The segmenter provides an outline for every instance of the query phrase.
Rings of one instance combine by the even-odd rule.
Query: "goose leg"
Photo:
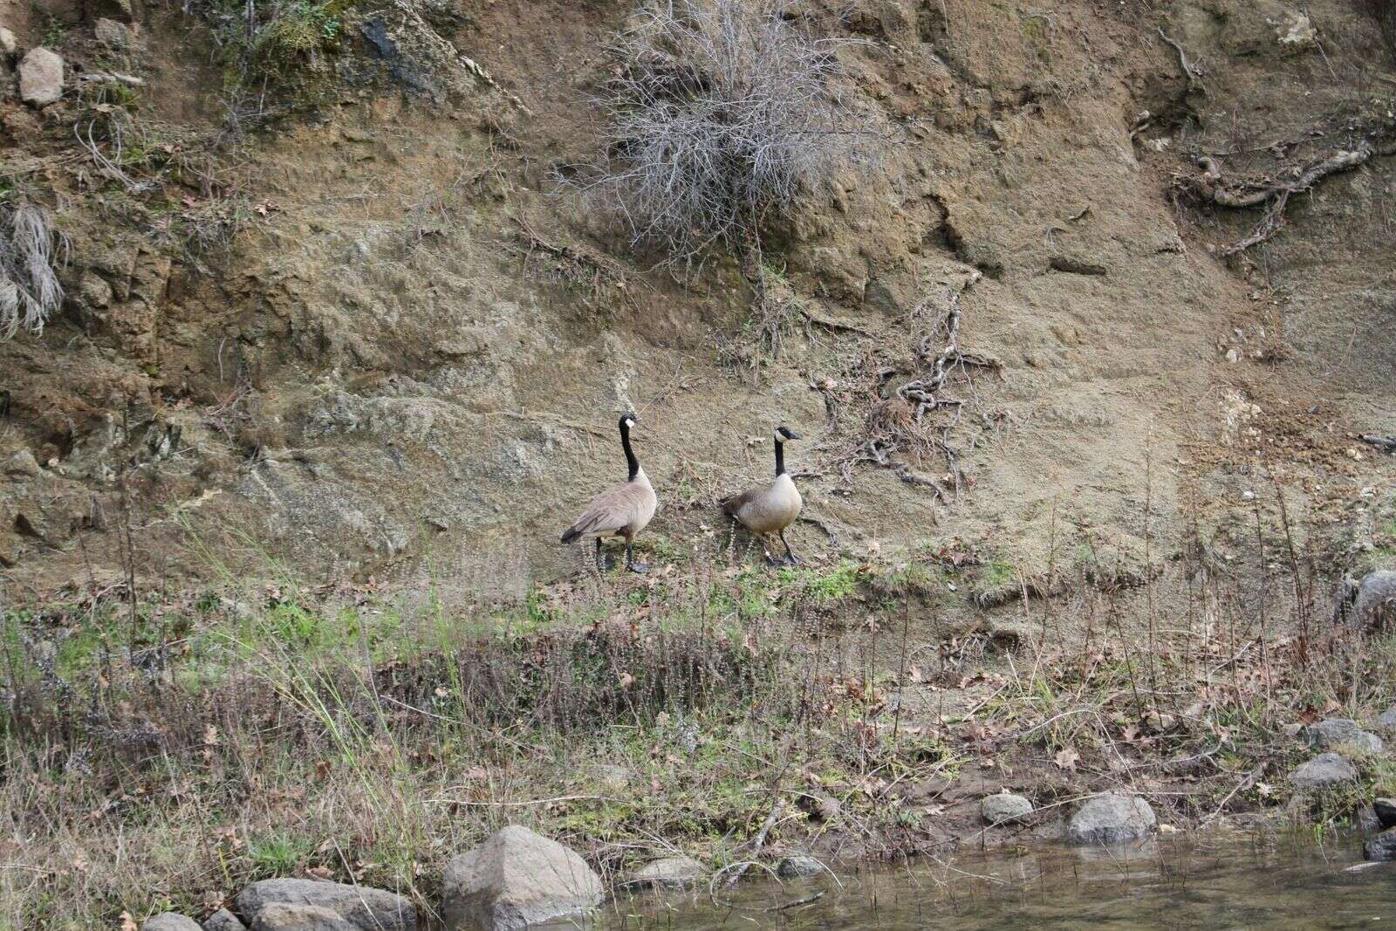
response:
[[[767,564],[774,567],[784,565],[784,561],[775,557],[770,551],[769,542],[769,537],[763,534],[760,538],[764,554]]]
[[[602,539],[598,536],[595,540],[595,551],[596,563],[598,571],[603,573],[609,569],[608,561],[603,551]]]
[[[783,528],[779,534],[781,542],[785,546],[786,554],[783,563],[789,565],[799,565],[801,561],[793,552],[788,542],[785,537],[785,531]]]
[[[626,541],[626,568],[635,573],[639,574],[643,574],[647,573],[649,568],[647,564],[634,562],[633,547],[633,539],[627,536]]]

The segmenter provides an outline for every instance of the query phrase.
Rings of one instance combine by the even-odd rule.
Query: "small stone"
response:
[[[1112,793],[1106,793],[1088,800],[1073,816],[1068,826],[1068,841],[1078,845],[1114,845],[1134,842],[1143,839],[1156,829],[1157,819],[1150,805],[1143,798]]]
[[[201,931],[199,924],[192,919],[178,913],[166,912],[154,916],[146,920],[142,925],[142,931]]]
[[[18,451],[10,456],[4,463],[4,474],[14,477],[38,477],[41,473],[40,466],[30,450],[26,448]]]
[[[6,27],[0,27],[0,55],[9,56],[14,55],[18,49],[18,42],[13,32]]]
[[[797,878],[817,875],[825,871],[824,865],[816,858],[805,855],[794,855],[781,860],[777,866],[777,875],[782,878]]]
[[[1373,809],[1382,829],[1396,828],[1396,799],[1390,798],[1376,798],[1373,803]]]
[[[272,903],[262,909],[253,923],[251,931],[359,931],[359,926],[347,920],[336,911],[322,906],[281,903]]]
[[[62,95],[64,78],[64,62],[60,56],[46,48],[36,47],[28,52],[21,61],[19,67],[20,99],[36,108],[44,107],[60,99]]]
[[[675,856],[654,860],[630,874],[623,884],[632,888],[648,888],[681,889],[693,886],[702,878],[706,871],[705,867],[700,862],[685,856]]]
[[[240,919],[227,909],[220,909],[211,915],[203,922],[202,931],[246,931],[246,927]]]
[[[1317,756],[1298,767],[1289,775],[1290,782],[1299,790],[1320,790],[1355,781],[1358,775],[1354,767],[1341,755],[1330,751]]]
[[[1391,828],[1383,831],[1368,840],[1364,846],[1364,851],[1367,858],[1373,861],[1387,861],[1396,860],[1396,828]]]
[[[1008,793],[1000,793],[984,797],[981,801],[981,815],[986,823],[993,825],[1019,822],[1033,812],[1033,804],[1024,796]]]
[[[113,301],[114,295],[112,287],[106,280],[91,272],[84,272],[79,280],[78,294],[83,304],[92,309],[100,309],[108,307]]]
[[[128,51],[132,44],[132,35],[130,29],[125,25],[109,18],[100,18],[95,22],[94,33],[99,43],[114,51]]]
[[[601,902],[605,892],[600,879],[577,853],[524,827],[512,825],[498,831],[478,847],[449,861],[442,879],[443,913],[447,930],[484,929],[488,931],[507,931],[564,917],[585,914]]]
[[[1373,753],[1380,753],[1384,746],[1380,738],[1365,731],[1353,719],[1329,718],[1305,728],[1304,735],[1309,745],[1321,750],[1327,750],[1346,746]]]
[[[364,931],[414,931],[417,925],[416,909],[409,900],[388,891],[369,887],[305,879],[282,878],[259,881],[245,888],[236,898],[237,911],[252,924],[253,931],[262,928],[263,912],[274,906],[312,906],[330,911],[348,923],[349,928]],[[289,928],[295,925],[276,925],[277,928]]]

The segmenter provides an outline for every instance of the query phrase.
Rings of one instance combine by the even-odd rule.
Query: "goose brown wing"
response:
[[[720,503],[724,513],[730,516],[735,516],[745,505],[749,503],[759,495],[762,489],[753,488],[725,499]]]
[[[615,533],[630,525],[636,518],[640,510],[645,491],[638,483],[628,482],[608,489],[596,496],[578,519],[562,536],[562,542],[569,542],[582,536]]]

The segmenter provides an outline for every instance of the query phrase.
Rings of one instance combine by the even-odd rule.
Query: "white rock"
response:
[[[21,100],[35,107],[43,107],[61,99],[64,79],[64,62],[60,56],[46,48],[39,47],[31,50],[20,62],[19,69]]]

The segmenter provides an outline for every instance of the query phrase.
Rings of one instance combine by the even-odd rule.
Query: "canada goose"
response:
[[[601,537],[620,536],[626,540],[626,567],[635,573],[645,573],[649,567],[633,562],[633,538],[649,523],[657,508],[657,496],[631,448],[630,429],[638,421],[634,414],[626,414],[619,419],[619,431],[629,470],[627,482],[609,488],[595,497],[577,521],[562,534],[561,543],[566,544],[583,537],[595,537],[598,567],[604,568]]]
[[[762,537],[774,533],[778,535],[786,550],[784,564],[795,564],[799,562],[784,535],[785,529],[793,523],[801,510],[802,498],[790,475],[786,472],[784,462],[784,441],[797,440],[801,437],[784,426],[778,426],[774,433],[775,479],[768,485],[748,490],[724,500],[722,506],[724,513],[734,518],[751,532]],[[776,562],[767,551],[767,557],[772,563]]]

